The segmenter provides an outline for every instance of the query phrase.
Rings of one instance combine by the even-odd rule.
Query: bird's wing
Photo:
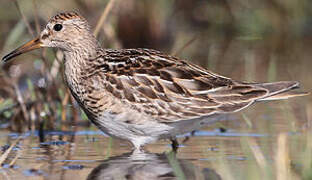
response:
[[[235,112],[246,107],[256,100],[268,96],[269,92],[267,89],[256,85],[237,82],[225,77],[210,72],[202,68],[174,57],[165,55],[157,51],[144,49],[129,49],[125,50],[106,50],[95,60],[93,74],[100,74],[105,78],[104,82],[106,90],[121,100],[121,101],[140,113],[144,113],[160,121],[167,122],[172,122],[180,120],[196,118],[217,113],[222,113]]]

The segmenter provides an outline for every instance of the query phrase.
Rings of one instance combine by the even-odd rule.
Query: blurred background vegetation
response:
[[[238,0],[234,1],[224,0],[159,0],[155,1],[145,0],[115,0],[112,8],[98,34],[98,39],[104,48],[152,48],[186,59],[207,68],[212,71],[238,80],[255,81],[261,81],[298,80],[306,91],[310,91],[312,87],[312,50],[312,1],[306,0]],[[63,80],[61,59],[63,54],[55,49],[42,49],[18,57],[14,60],[2,67],[0,78],[0,128],[5,132],[17,132],[38,131],[41,143],[44,141],[43,131],[52,130],[74,131],[77,126],[89,127],[89,123],[72,98],[64,84]],[[49,18],[59,12],[75,10],[84,16],[95,29],[106,6],[109,1],[97,0],[1,0],[0,5],[0,53],[1,57],[28,40],[36,36],[45,25]],[[230,128],[244,128],[248,131],[265,132],[276,134],[284,132],[297,132],[302,133],[300,137],[292,137],[288,147],[292,147],[296,143],[301,142],[300,149],[293,148],[290,154],[305,156],[309,159],[299,158],[296,166],[299,177],[312,178],[311,167],[311,160],[312,146],[308,141],[311,137],[311,131],[312,109],[311,96],[293,100],[289,103],[276,103],[260,105],[256,107],[263,110],[252,109],[244,113],[239,125],[234,125]],[[271,166],[262,162],[257,159],[257,153],[251,148],[250,153],[256,164],[266,170],[272,175]],[[264,121],[259,124],[255,121],[262,121],[262,114],[272,112],[277,110],[281,111],[272,115],[270,121]],[[254,141],[243,141],[242,146],[250,146]],[[228,166],[221,163],[221,168]],[[284,136],[280,136],[282,144]]]

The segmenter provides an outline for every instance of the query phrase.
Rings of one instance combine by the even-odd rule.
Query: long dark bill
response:
[[[4,62],[8,62],[7,61],[21,54],[28,52],[32,50],[37,49],[42,47],[42,43],[41,43],[39,38],[36,38],[26,43],[13,51],[2,58],[3,63]]]

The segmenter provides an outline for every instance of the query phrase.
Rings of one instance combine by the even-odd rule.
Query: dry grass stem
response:
[[[0,158],[0,164],[3,164],[4,160],[5,161],[12,150],[14,148],[21,138],[21,136],[19,136],[10,146]]]
[[[16,156],[14,158],[10,163],[9,166],[12,167],[13,167],[13,166],[21,155],[22,155],[22,149],[18,151]],[[23,140],[23,139],[22,138],[22,140]]]
[[[267,172],[265,170],[266,166],[267,168],[267,163],[265,158],[262,152],[259,147],[260,147],[254,139],[252,139],[248,138],[247,140],[249,147],[255,158],[263,173]]]
[[[34,35],[34,33],[31,27],[29,22],[22,12],[19,5],[17,1],[15,0],[14,3],[23,20],[26,26],[28,31],[32,36],[32,37],[36,37]]]
[[[284,133],[283,133],[278,136],[276,158],[275,163],[276,166],[277,180],[284,180],[291,179],[290,172],[290,163],[288,150],[287,145],[287,135]]]
[[[306,107],[307,119],[307,128],[308,130],[311,129],[312,125],[312,103],[310,103],[312,102],[308,103]]]
[[[69,96],[69,91],[67,91],[66,90],[65,95],[62,102],[62,115],[61,116],[62,122],[65,122],[66,118],[66,106],[68,103],[70,95]]]
[[[221,152],[219,154],[220,156],[217,161],[218,162],[213,165],[213,169],[218,170],[217,172],[219,173],[222,178],[221,179],[231,180],[235,180],[235,179],[230,166],[229,165],[228,160],[223,157],[222,157],[224,152],[219,151]]]
[[[31,126],[30,129],[31,131],[35,131],[36,130],[36,126],[35,123],[37,116],[36,118],[37,115],[35,111],[35,108],[31,108],[29,112],[31,113],[29,113],[30,117],[30,119],[31,123],[30,121]]]
[[[13,83],[14,88],[16,93],[17,99],[18,102],[22,110],[23,114],[24,117],[27,122],[29,122],[29,116],[28,112],[26,108],[26,106],[21,93],[19,88],[17,84],[15,83]]]
[[[35,23],[36,33],[39,34],[40,32],[40,27],[38,13],[38,9],[37,5],[36,0],[32,0],[33,6],[34,7],[33,10],[35,11],[33,11]]]
[[[197,39],[197,36],[196,35],[188,41],[180,48],[173,53],[172,52],[173,56],[177,56],[181,53]]]
[[[103,12],[98,22],[94,31],[94,35],[97,36],[106,19],[114,4],[117,0],[110,0]]]
[[[115,49],[119,49],[122,48],[122,44],[119,41],[115,30],[111,24],[107,24],[104,29],[104,27],[102,27],[103,31],[103,32],[105,36],[112,45],[112,47],[117,48]]]

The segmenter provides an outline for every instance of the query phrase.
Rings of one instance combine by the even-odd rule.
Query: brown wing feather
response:
[[[236,82],[228,78],[217,75],[190,63],[184,61],[180,61],[174,57],[165,55],[157,51],[144,49],[130,49],[126,50],[107,50],[100,56],[103,58],[97,58],[98,66],[104,67],[101,71],[94,72],[95,74],[100,73],[106,77],[106,89],[126,104],[127,104],[140,113],[144,113],[160,121],[172,122],[184,119],[196,118],[202,116],[207,116],[216,113],[225,113],[237,111],[249,105],[257,99],[265,97],[268,93],[267,89],[257,86]]]

